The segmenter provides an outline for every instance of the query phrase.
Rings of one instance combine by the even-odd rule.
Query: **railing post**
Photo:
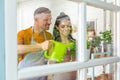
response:
[[[94,67],[92,67],[92,80],[94,80]],[[94,53],[91,54],[91,59],[94,59]]]

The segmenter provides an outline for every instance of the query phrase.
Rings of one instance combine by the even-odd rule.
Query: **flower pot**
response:
[[[86,57],[88,61],[90,58],[90,49],[87,49],[86,53],[87,51],[87,53]]]

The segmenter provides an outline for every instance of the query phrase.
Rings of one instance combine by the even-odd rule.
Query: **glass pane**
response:
[[[50,75],[48,76],[48,80],[76,80],[76,71],[72,71],[72,72],[61,73]]]
[[[18,45],[18,68],[19,70],[25,68],[41,65],[57,64],[61,63],[72,62],[76,61],[76,33],[78,21],[78,4],[75,2],[73,2],[65,0],[56,1],[42,0],[18,0],[17,7],[17,19]],[[68,77],[68,80],[74,80],[72,78],[76,79],[77,78],[72,76],[76,75],[76,71],[74,72],[65,73],[65,75],[62,74],[62,76],[65,76],[66,75],[66,78],[61,80],[66,80]],[[46,13],[45,11],[48,10],[43,8],[40,10],[40,9],[35,12],[34,12],[38,7],[42,7],[49,8],[51,12],[50,14],[49,9]],[[49,46],[48,51],[47,49],[43,49],[45,47],[43,46],[47,45]],[[50,44],[48,41],[49,44],[46,43],[48,42],[43,42],[46,40],[50,40]],[[46,80],[46,76],[44,77],[42,77]],[[40,12],[40,11],[44,11],[43,12],[43,14]],[[44,50],[39,49],[39,47],[41,48]],[[42,47],[40,46],[43,45]],[[72,12],[71,10],[72,8]],[[38,47],[38,51],[37,49]]]
[[[87,39],[89,43],[89,48],[88,48],[90,51],[90,59],[92,55],[92,53],[94,54],[94,58],[99,58],[111,56],[113,55],[113,41],[114,33],[113,35],[114,19],[115,17],[113,12],[108,10],[104,10],[102,9],[89,6],[87,6]],[[98,54],[95,54],[96,53]]]
[[[114,78],[115,74],[114,76],[115,72],[114,74],[115,70],[113,66],[115,66],[115,64],[106,64],[108,65],[98,66],[90,68],[88,68],[87,78],[88,76],[87,80],[93,80],[91,79],[98,80],[116,80]]]
[[[108,10],[104,10],[102,9],[89,6],[87,6],[87,38],[89,42],[89,46],[88,50],[90,50],[90,59],[95,60],[93,59],[97,59],[109,57],[116,55],[116,54],[113,53],[114,49],[113,51],[113,38],[115,35],[113,34],[114,20],[115,17],[114,12]],[[114,68],[115,64],[107,64],[105,65],[97,66],[93,68],[88,68],[88,72],[87,74],[88,80],[114,80],[115,70]]]
[[[25,53],[25,54],[19,54],[18,56],[18,66],[19,69],[35,66],[42,65],[56,64],[76,61],[76,43],[77,37],[78,17],[78,3],[70,1],[65,0],[55,1],[54,2],[46,0],[36,0],[38,1],[32,0],[19,0],[17,4],[17,19],[18,38],[18,44],[24,44],[27,46],[30,45],[32,40],[35,41],[33,47],[34,45],[33,49],[29,47],[30,48],[23,48],[26,46],[21,47],[22,49],[20,53],[24,53],[22,51],[27,50],[29,51]],[[103,32],[107,30],[111,33],[110,34],[109,40],[111,39],[112,41],[111,34],[112,32],[112,38],[114,34],[112,31],[114,26],[113,25],[112,20],[114,17],[113,13],[109,11],[106,11],[102,9],[96,8],[89,6],[87,6],[87,32],[87,39],[89,43],[87,45],[87,49],[89,56],[87,55],[90,59],[95,59],[108,57],[114,55],[113,52],[112,43],[111,41],[111,45],[109,45],[103,41],[102,41],[101,37],[103,38],[100,32]],[[38,16],[33,16],[34,12],[38,7],[46,7],[50,9],[51,11],[52,16],[47,13],[47,18],[42,16],[36,15]],[[104,75],[101,74],[107,74],[107,78],[109,74],[113,76],[113,72],[111,73],[107,73],[105,69],[104,68],[108,65],[103,65],[105,66],[101,66],[95,67],[94,73],[96,78],[100,76],[101,80],[102,79]],[[40,53],[34,49],[37,46],[42,46],[38,43],[42,43],[46,39],[45,35],[46,35],[45,29],[47,32],[47,39],[50,40],[50,45],[49,49],[41,52]],[[75,72],[63,73],[62,72],[62,76],[67,76],[64,79],[72,77],[72,78],[68,80],[75,80],[76,78],[76,70]],[[56,75],[49,75],[42,78],[51,78],[51,77],[56,79],[59,76],[61,80],[60,74]],[[93,74],[91,70],[93,68],[89,68],[88,71],[88,79],[91,79],[92,74]],[[68,20],[64,20],[60,22],[59,19],[64,17]],[[41,32],[39,32],[39,27],[44,30]],[[24,29],[20,35],[19,36],[19,31],[23,30]],[[24,64],[26,64],[20,68],[19,65]],[[44,21],[39,20],[39,18],[46,18],[42,20]],[[34,29],[35,25],[40,26]],[[54,47],[59,44],[62,46],[60,46]],[[48,33],[50,33],[54,36],[49,36],[51,35]],[[25,31],[27,28],[27,34]],[[29,52],[32,50],[33,50],[33,52]],[[45,24],[41,24],[41,22],[43,23]],[[22,63],[22,61],[26,61],[24,62]],[[29,55],[27,54],[32,53]],[[93,58],[92,56],[93,53]]]

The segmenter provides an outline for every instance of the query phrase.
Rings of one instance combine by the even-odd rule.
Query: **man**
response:
[[[39,7],[41,8],[36,9],[34,13],[34,26],[31,26],[30,28],[23,30],[22,29],[19,33],[18,31],[18,48],[19,62],[20,60],[18,67],[19,69],[23,68],[28,67],[39,65],[43,65],[47,63],[47,62],[43,55],[44,50],[47,50],[49,47],[49,41],[52,37],[50,33],[45,30],[48,30],[51,23],[51,11],[47,8],[43,7]],[[46,80],[46,77],[41,77],[41,78],[25,79],[26,80]],[[23,59],[23,60],[20,61],[21,55]],[[24,55],[24,59],[23,57]]]

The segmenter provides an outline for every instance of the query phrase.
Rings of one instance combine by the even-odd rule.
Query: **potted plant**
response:
[[[88,39],[86,42],[87,46],[87,52],[86,50],[87,54],[88,55],[86,55],[88,60],[89,58],[90,60],[90,53],[91,43]]]
[[[111,44],[112,42],[112,31],[110,30],[105,30],[107,31],[100,32],[101,36],[102,36],[101,40],[108,44]]]
[[[99,47],[101,42],[102,41],[100,36],[97,36],[93,37],[93,39],[92,46],[97,47]]]
[[[101,40],[103,41],[104,48],[105,46],[107,50],[105,50],[111,52],[112,48],[112,31],[110,30],[105,30],[107,31],[100,32],[101,36]]]
[[[90,51],[91,55],[93,53],[98,53],[100,51],[101,47],[100,48],[101,41],[101,37],[99,36],[94,36],[91,42],[91,47]],[[100,56],[95,56],[95,58],[98,58]]]

